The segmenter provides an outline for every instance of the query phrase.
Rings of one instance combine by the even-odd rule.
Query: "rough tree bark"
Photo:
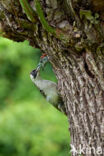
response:
[[[32,46],[37,47],[48,54],[49,58],[57,77],[58,81],[58,87],[59,91],[63,98],[67,113],[68,118],[70,125],[71,143],[77,150],[80,144],[82,147],[86,147],[84,151],[82,151],[82,155],[87,156],[96,156],[100,153],[104,154],[101,150],[103,150],[104,144],[104,1],[102,0],[97,1],[97,0],[37,0],[30,0],[26,1],[31,8],[29,6],[30,12],[21,4],[26,0],[0,0],[0,29],[1,35],[10,39],[17,41],[21,41],[28,40]],[[72,153],[73,156],[80,155],[77,153]],[[88,153],[90,149],[90,147],[92,148],[91,153],[92,154]],[[93,151],[95,147],[96,151]],[[99,152],[99,147],[101,147]]]

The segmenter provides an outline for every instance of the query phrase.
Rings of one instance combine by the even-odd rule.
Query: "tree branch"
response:
[[[32,8],[30,6],[27,0],[19,0],[22,8],[23,8],[23,9],[25,13],[29,19],[30,20],[32,21],[30,22],[36,23],[37,22],[36,17],[36,15]]]

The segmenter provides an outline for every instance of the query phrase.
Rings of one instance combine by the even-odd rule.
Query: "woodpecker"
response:
[[[57,84],[56,83],[49,80],[44,80],[40,75],[40,70],[48,61],[48,57],[44,55],[45,56],[42,56],[38,65],[36,69],[35,69],[30,73],[30,77],[32,81],[40,91],[42,95],[46,98],[47,101],[60,111],[64,113],[65,114],[66,114],[66,110],[62,99],[58,92],[57,88]]]

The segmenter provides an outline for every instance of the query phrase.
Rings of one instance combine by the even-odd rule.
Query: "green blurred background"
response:
[[[35,49],[29,46],[28,40],[22,43],[17,43],[4,38],[0,38],[0,156],[65,156],[69,155],[69,140],[70,140],[68,128],[68,122],[66,117],[61,113],[51,106],[42,96],[38,90],[33,84],[29,76],[30,72],[36,67],[39,61],[41,54],[39,49]],[[56,81],[55,75],[53,74],[51,65],[48,63],[43,71],[41,71],[41,76],[46,79],[49,79],[53,81]]]

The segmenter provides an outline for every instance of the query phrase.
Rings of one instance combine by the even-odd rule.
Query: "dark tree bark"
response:
[[[98,151],[99,146],[103,151],[104,145],[104,1],[102,0],[61,0],[38,0],[39,4],[37,6],[37,0],[35,0],[35,6],[32,0],[28,0],[29,4],[34,11],[31,16],[21,6],[19,0],[0,0],[0,27],[1,35],[16,41],[21,41],[28,40],[32,46],[40,48],[44,52],[48,54],[49,58],[57,77],[58,81],[58,88],[60,93],[63,98],[67,113],[68,118],[70,125],[71,143],[77,150],[80,144],[82,147],[86,147],[82,154],[82,155],[87,156],[96,156],[100,153],[104,154],[102,150]],[[87,148],[92,148],[91,154],[88,153]],[[71,153],[75,156],[80,155],[77,153]],[[95,147],[96,151],[93,151]],[[41,7],[39,11],[40,5]]]

